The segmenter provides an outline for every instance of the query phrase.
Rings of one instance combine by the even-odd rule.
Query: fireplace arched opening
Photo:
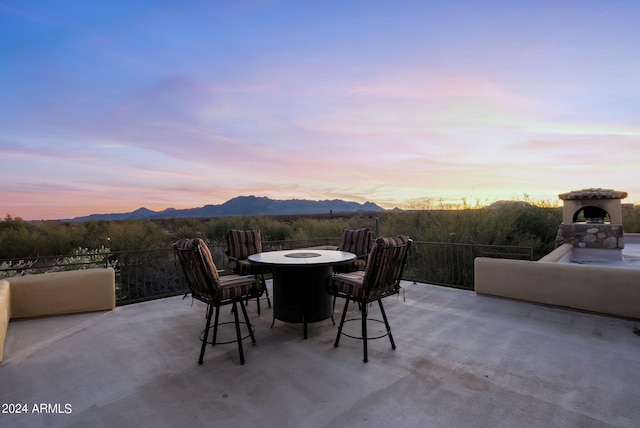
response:
[[[583,207],[574,213],[573,220],[574,223],[585,222],[583,223],[596,224],[611,223],[611,217],[609,213],[604,209],[600,207],[596,206],[589,205]]]

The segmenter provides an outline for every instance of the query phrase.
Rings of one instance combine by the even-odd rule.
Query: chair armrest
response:
[[[237,258],[232,256],[227,253],[226,255],[230,262],[231,261],[240,262],[240,259]]]
[[[237,261],[241,260],[231,255],[230,254],[228,249],[225,250],[225,256],[230,260]]]

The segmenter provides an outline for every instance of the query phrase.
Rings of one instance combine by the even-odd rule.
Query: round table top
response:
[[[277,266],[306,266],[329,265],[342,263],[350,261],[356,258],[355,254],[348,252],[333,250],[324,250],[306,249],[304,250],[293,250],[271,251],[254,254],[249,256],[248,260],[253,263]]]

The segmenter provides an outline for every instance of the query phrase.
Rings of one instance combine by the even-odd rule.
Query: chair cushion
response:
[[[365,271],[355,271],[357,272],[343,273],[338,273],[333,275],[330,280],[329,289],[331,293],[343,293],[358,298],[365,298],[365,290],[363,285],[364,275]]]
[[[202,239],[198,239],[198,246],[200,251],[205,259],[207,271],[212,277],[214,282],[214,287],[219,280],[219,275],[211,253],[208,247]]]
[[[266,266],[254,264],[246,260],[230,260],[228,265],[230,270],[235,273],[239,275],[253,275],[258,274],[265,273],[269,272],[269,268]]]
[[[353,253],[359,256],[366,254],[369,252],[370,232],[368,228],[362,228],[364,229],[352,230],[345,230],[343,231],[340,239],[339,250]]]
[[[398,277],[402,268],[402,257],[410,240],[409,236],[403,234],[392,237],[380,237],[376,239],[368,258],[367,266],[364,276],[364,284],[372,284],[369,292],[369,296],[382,294],[393,290],[396,286],[392,281]],[[374,267],[373,261],[377,257],[380,247],[384,247],[387,252],[386,261],[382,261],[382,264]],[[389,250],[386,250],[390,247],[396,247]]]
[[[392,237],[378,237],[375,241],[373,246],[367,257],[367,267],[371,266],[371,263],[375,257],[377,253],[377,247],[380,245],[387,247],[390,246],[402,245],[406,245],[410,239],[408,235],[403,234]]]
[[[253,297],[258,295],[262,290],[262,283],[253,276],[227,275],[220,277],[220,287],[216,291],[214,299],[219,301],[249,296]]]
[[[393,246],[404,245],[408,244],[409,240],[410,240],[409,236],[405,234],[395,236],[391,237],[380,237],[376,239],[376,243],[381,243],[385,246]]]
[[[358,258],[347,264],[343,264],[334,266],[334,272],[342,273],[360,270],[364,270],[366,266],[367,256],[369,252],[370,238],[370,232],[368,228],[362,228],[364,229],[352,230],[343,230],[340,240],[338,250],[354,253]]]
[[[227,248],[229,256],[241,260],[247,259],[249,255],[262,252],[261,237],[259,230],[229,230],[227,234]]]
[[[213,299],[215,294],[215,288],[219,287],[219,276],[215,264],[208,248],[201,238],[195,238],[191,239],[182,239],[174,244],[176,248],[179,259],[183,267],[192,293],[206,299]],[[198,253],[193,251],[197,249]],[[200,259],[200,253],[203,259]]]

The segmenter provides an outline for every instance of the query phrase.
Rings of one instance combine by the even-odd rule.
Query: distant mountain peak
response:
[[[146,214],[155,213],[155,212],[144,207],[142,207],[132,212],[132,214]]]

